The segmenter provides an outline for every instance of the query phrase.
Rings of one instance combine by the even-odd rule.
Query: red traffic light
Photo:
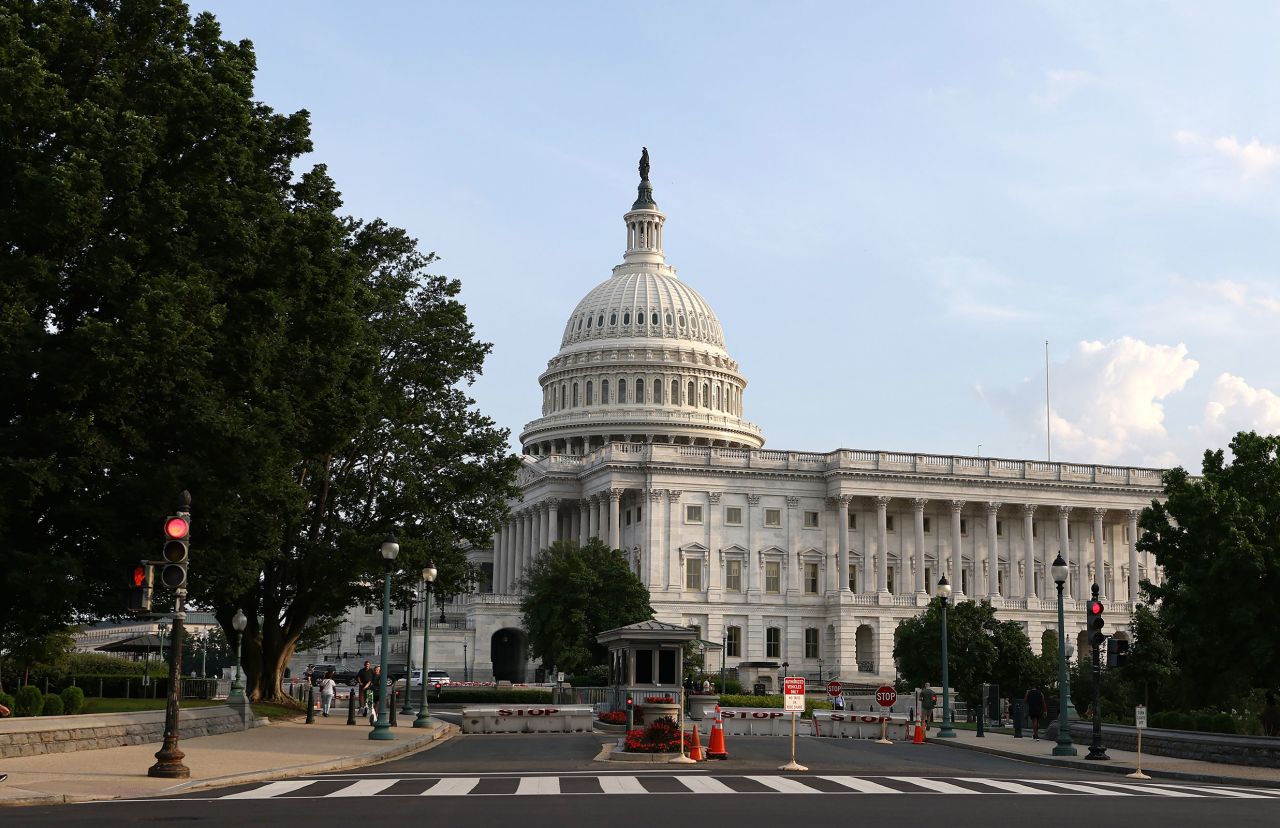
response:
[[[140,565],[135,567],[132,572],[132,585],[135,587],[141,587],[145,585],[146,581],[146,567]]]
[[[189,526],[188,522],[185,518],[178,516],[173,516],[166,519],[164,526],[164,532],[167,537],[173,539],[184,539],[189,533]]]
[[[1101,615],[1104,610],[1103,604],[1097,600],[1090,602],[1089,611],[1091,615]]]

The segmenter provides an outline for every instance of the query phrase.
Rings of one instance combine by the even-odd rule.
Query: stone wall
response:
[[[45,754],[163,742],[165,710],[140,712],[87,715],[11,718],[0,720],[0,758]],[[251,712],[245,717],[239,708],[220,705],[180,710],[179,735],[181,739],[225,733],[265,724],[266,720],[253,717]]]
[[[1280,739],[1147,728],[1143,731],[1142,748],[1144,753],[1220,763],[1269,767],[1280,767]],[[1132,727],[1117,725],[1103,725],[1103,742],[1106,747],[1130,751],[1137,750],[1137,729]],[[1087,747],[1092,739],[1092,726],[1088,722],[1071,722],[1070,732],[1075,745]]]

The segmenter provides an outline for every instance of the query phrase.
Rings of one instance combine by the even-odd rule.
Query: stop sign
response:
[[[827,692],[830,697],[836,697],[842,695],[842,686],[841,681],[833,680],[827,683]]]
[[[875,696],[877,703],[884,707],[892,707],[897,699],[897,692],[892,686],[884,685],[877,689]]]

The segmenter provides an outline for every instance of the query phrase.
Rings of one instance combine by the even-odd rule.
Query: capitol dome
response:
[[[662,250],[664,217],[653,200],[646,153],[642,156],[639,197],[624,217],[627,229],[626,253],[609,278],[594,288],[576,305],[565,326],[560,350],[539,379],[543,389],[542,417],[525,426],[520,438],[526,455],[584,454],[609,443],[663,443],[757,449],[765,443],[759,427],[742,419],[745,380],[727,351],[720,322],[704,298],[677,278],[675,269],[666,263]]]

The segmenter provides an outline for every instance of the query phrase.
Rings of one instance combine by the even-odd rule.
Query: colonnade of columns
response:
[[[494,536],[493,590],[501,594],[518,592],[518,584],[539,552],[551,544],[563,539],[575,539],[584,546],[592,536],[606,540],[611,548],[617,548],[620,542],[619,505],[624,490],[612,489],[577,500],[577,509],[573,508],[574,501],[551,498],[511,512],[507,520]]]

